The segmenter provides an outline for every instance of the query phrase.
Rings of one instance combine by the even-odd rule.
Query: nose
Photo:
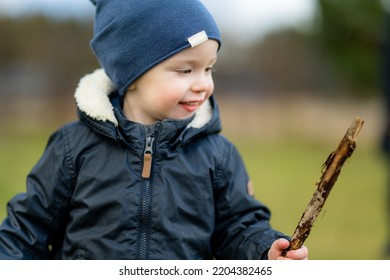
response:
[[[204,92],[208,93],[213,91],[214,83],[211,74],[207,73],[204,73],[197,75],[196,78],[193,82],[191,88],[192,91],[196,93],[200,93]]]

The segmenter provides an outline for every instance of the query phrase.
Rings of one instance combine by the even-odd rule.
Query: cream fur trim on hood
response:
[[[105,122],[106,121],[112,122],[116,126],[118,126],[118,122],[115,116],[113,107],[108,96],[117,89],[106,74],[103,69],[96,69],[94,72],[83,77],[80,81],[74,95],[78,109],[90,117],[96,120]],[[187,127],[199,128],[206,124],[211,119],[213,111],[210,102],[205,102],[197,111],[193,120],[189,123]]]

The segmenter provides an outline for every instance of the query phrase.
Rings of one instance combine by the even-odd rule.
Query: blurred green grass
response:
[[[330,195],[322,212],[318,218],[310,235],[305,244],[309,249],[311,259],[383,259],[382,251],[385,240],[386,227],[385,202],[386,166],[377,146],[373,143],[358,143],[357,149],[344,166],[340,176]],[[256,188],[256,197],[271,208],[272,214],[271,224],[277,229],[291,236],[314,191],[321,174],[321,166],[330,152],[336,148],[338,143],[323,142],[301,139],[292,136],[274,140],[263,140],[259,137],[244,138],[237,135],[228,135],[240,151]],[[17,193],[25,190],[26,175],[39,158],[54,127],[30,128],[17,125],[2,128],[0,142],[0,220],[6,216],[6,204],[11,197]]]
[[[338,179],[331,192],[321,213],[317,219],[311,232],[305,244],[309,249],[310,259],[351,259],[380,259],[385,258],[383,254],[387,224],[385,195],[387,182],[386,173],[388,169],[378,147],[373,143],[360,143],[358,138],[357,148],[351,157],[345,164]],[[241,152],[256,188],[256,197],[271,208],[272,213],[271,224],[277,229],[291,236],[316,187],[315,183],[319,181],[321,174],[321,167],[331,152],[336,149],[339,143],[315,142],[307,140],[300,140],[287,137],[282,140],[263,143],[259,140],[237,140],[237,145]]]

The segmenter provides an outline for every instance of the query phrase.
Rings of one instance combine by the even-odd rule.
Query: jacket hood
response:
[[[83,119],[87,118],[89,123],[93,122],[93,128],[96,130],[99,125],[103,126],[103,130],[107,131],[107,124],[110,124],[117,128],[120,123],[116,116],[114,106],[110,99],[111,95],[115,94],[117,90],[112,82],[103,69],[101,68],[94,71],[93,73],[85,75],[80,81],[74,95],[77,107],[81,116]],[[219,132],[221,128],[218,109],[213,96],[211,96],[208,102],[205,102],[197,111],[192,119],[187,123],[186,128],[198,131]]]
[[[97,69],[92,73],[85,76],[81,79],[75,92],[75,96],[76,104],[79,110],[91,118],[95,120],[104,122],[108,121],[112,123],[116,126],[119,124],[114,114],[113,106],[110,101],[109,95],[116,91],[115,87],[109,78],[105,73],[103,69]]]

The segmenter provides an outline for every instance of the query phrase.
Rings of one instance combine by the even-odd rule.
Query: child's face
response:
[[[212,75],[213,66],[216,62],[217,58],[218,43],[213,40],[208,40],[200,45],[180,52],[159,64],[154,67],[142,76],[130,87],[125,96],[124,105],[124,112],[127,118],[133,121],[145,124],[152,124],[159,120],[168,119],[184,119],[193,115],[196,111],[211,95],[214,89],[214,85]]]

